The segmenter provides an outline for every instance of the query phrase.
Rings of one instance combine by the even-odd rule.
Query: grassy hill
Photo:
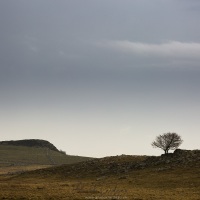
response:
[[[55,151],[59,151],[53,144],[48,141],[39,139],[25,139],[23,140],[17,140],[13,141],[15,140],[7,141],[0,141],[0,145],[8,145],[19,146],[34,147],[41,147],[45,148],[45,147],[51,150]]]
[[[90,158],[86,157],[76,156],[66,155],[65,153],[61,152],[53,145],[47,141],[43,140],[22,140],[18,141],[6,141],[0,142],[0,166],[10,166],[31,165],[54,165],[69,164],[88,160]]]
[[[93,159],[78,163],[58,166],[26,172],[19,175],[14,175],[0,176],[0,199],[86,199],[120,199],[143,200],[200,200],[200,150],[188,151],[190,150],[177,150],[172,154],[157,156],[130,156],[126,155],[109,157],[98,159]]]

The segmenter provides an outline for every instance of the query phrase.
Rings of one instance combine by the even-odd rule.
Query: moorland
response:
[[[121,199],[144,200],[200,200],[200,150],[185,150],[177,149],[174,153],[158,156],[149,156],[123,155],[100,158],[92,158],[67,155],[57,150],[50,149],[45,146],[21,146],[7,143],[0,146],[0,199],[71,199]]]

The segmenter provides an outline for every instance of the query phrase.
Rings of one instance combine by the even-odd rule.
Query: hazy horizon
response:
[[[40,139],[47,140],[68,154],[75,155],[97,157],[126,154],[141,155],[160,155],[163,151],[152,148],[151,143],[157,135],[168,132],[175,132],[182,136],[184,141],[180,148],[187,149],[199,149],[200,131],[199,117],[200,109],[200,26],[200,1],[194,0],[189,1],[183,0],[108,0],[83,0],[54,1],[50,0],[1,0],[0,6],[0,124],[1,140]]]

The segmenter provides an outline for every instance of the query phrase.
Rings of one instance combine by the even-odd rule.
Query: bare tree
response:
[[[155,141],[152,142],[152,146],[156,148],[162,148],[160,149],[164,150],[165,154],[168,154],[169,149],[170,150],[174,150],[176,149],[182,144],[183,140],[182,141],[181,136],[176,133],[172,133],[168,132],[170,133],[165,133],[156,137]]]

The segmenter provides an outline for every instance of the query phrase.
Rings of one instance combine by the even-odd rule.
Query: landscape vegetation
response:
[[[94,158],[66,155],[62,150],[61,152],[52,144],[44,140],[24,140],[22,141],[0,142],[0,199],[112,199],[155,200],[196,200],[200,199],[200,150],[185,150],[177,149],[172,153],[167,153],[160,156],[148,156],[122,155],[100,158]]]
[[[118,200],[200,200],[200,136],[199,132],[200,98],[200,26],[200,0],[73,0],[0,0],[0,131],[1,135],[0,150],[0,200]],[[171,130],[176,132],[166,132]]]

